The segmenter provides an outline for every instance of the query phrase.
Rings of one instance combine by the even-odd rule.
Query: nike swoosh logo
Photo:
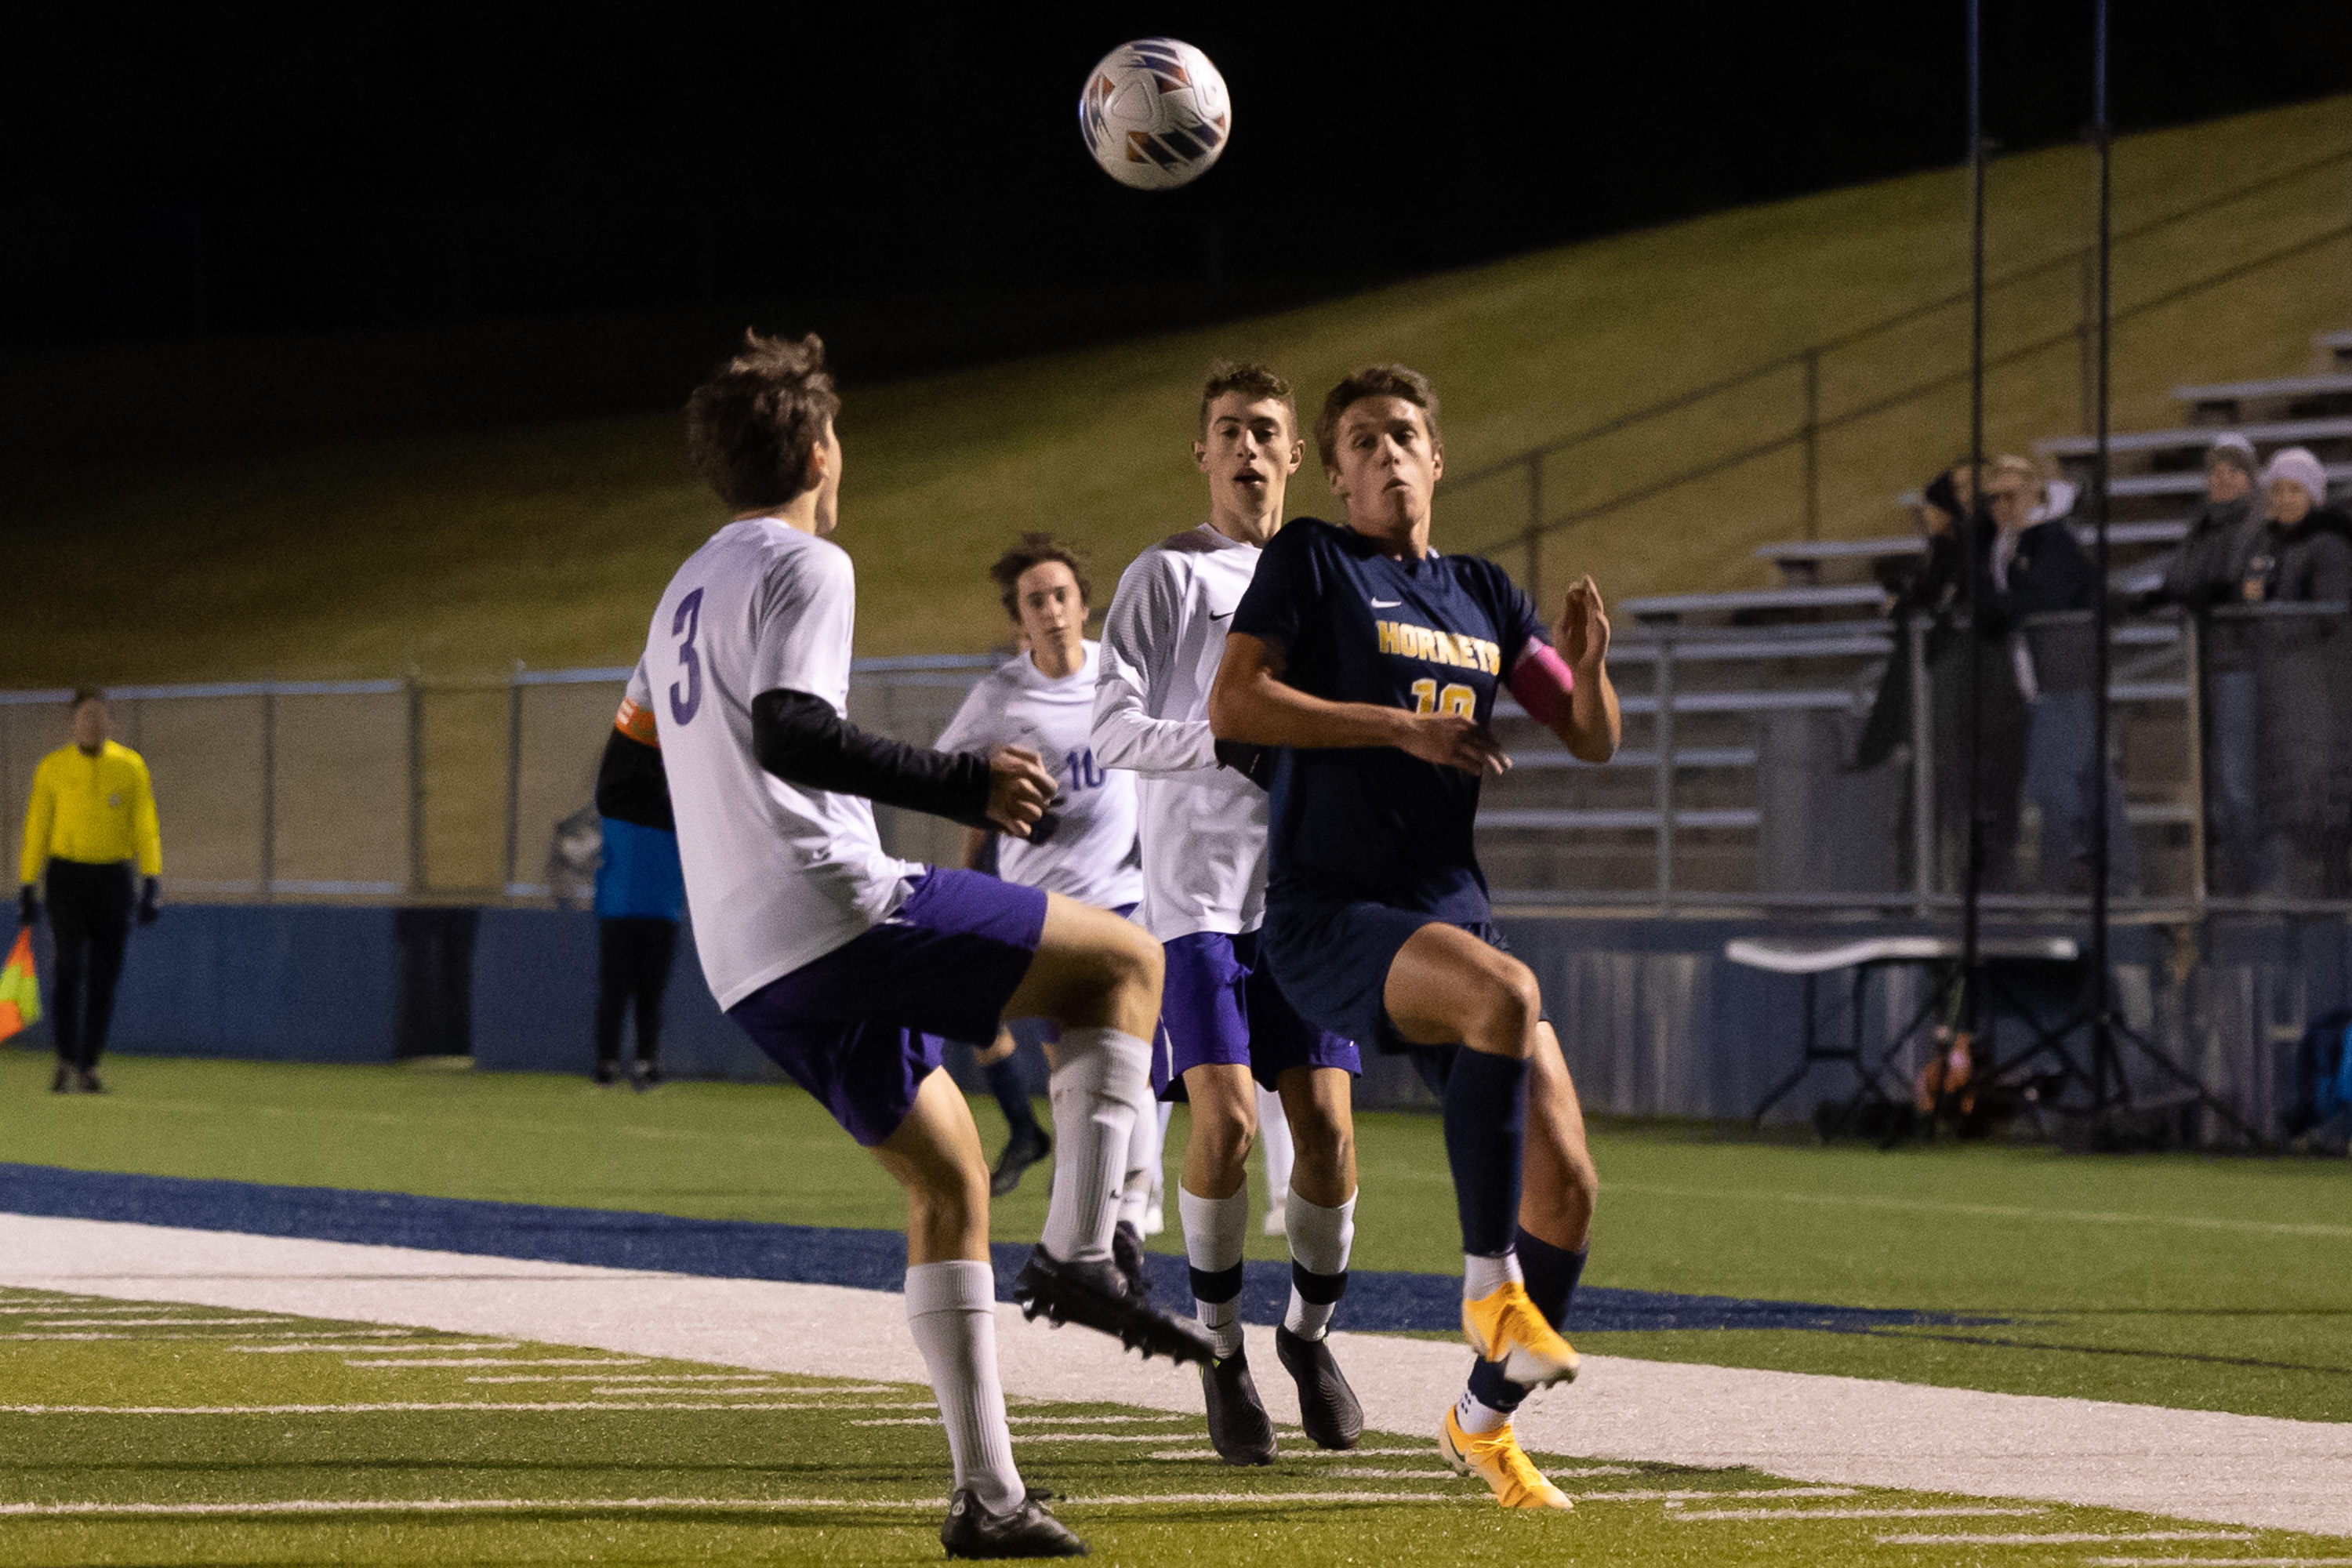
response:
[[[1230,610],[1221,613],[1212,613],[1210,618],[1213,620],[1223,620],[1228,619],[1234,615],[1234,611]]]
[[[1384,601],[1374,598],[1368,601],[1372,607],[1379,608],[1402,607],[1402,601]]]

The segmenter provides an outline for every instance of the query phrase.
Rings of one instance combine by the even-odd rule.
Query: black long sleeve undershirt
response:
[[[919,748],[862,731],[841,718],[826,701],[807,693],[777,689],[758,695],[751,703],[754,757],[768,773],[797,785],[860,796],[876,802],[939,816],[971,827],[994,827],[987,815],[991,774],[985,758]]]
[[[637,742],[615,728],[610,733],[595,786],[595,807],[603,816],[668,831],[676,830],[660,749]]]

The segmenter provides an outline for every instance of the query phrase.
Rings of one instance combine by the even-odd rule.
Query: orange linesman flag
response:
[[[0,973],[0,1041],[4,1041],[40,1020],[41,1013],[30,928],[21,930]]]

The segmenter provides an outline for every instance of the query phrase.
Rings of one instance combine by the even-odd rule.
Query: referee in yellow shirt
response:
[[[100,1092],[95,1066],[105,1043],[133,910],[133,861],[143,881],[135,910],[142,926],[156,920],[161,863],[159,828],[148,768],[139,754],[108,739],[108,713],[101,694],[87,688],[74,694],[73,743],[44,757],[35,773],[24,838],[19,915],[27,927],[40,919],[44,868],[54,946],[51,1012],[58,1056],[54,1092]]]

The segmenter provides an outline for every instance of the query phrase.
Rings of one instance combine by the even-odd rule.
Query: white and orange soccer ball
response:
[[[1082,137],[1097,163],[1119,183],[1143,190],[1174,189],[1198,177],[1216,162],[1230,139],[1233,116],[1228,87],[1213,64],[1196,47],[1171,38],[1148,38],[1127,43],[1108,53],[1089,74],[1081,95],[1079,114]]]

